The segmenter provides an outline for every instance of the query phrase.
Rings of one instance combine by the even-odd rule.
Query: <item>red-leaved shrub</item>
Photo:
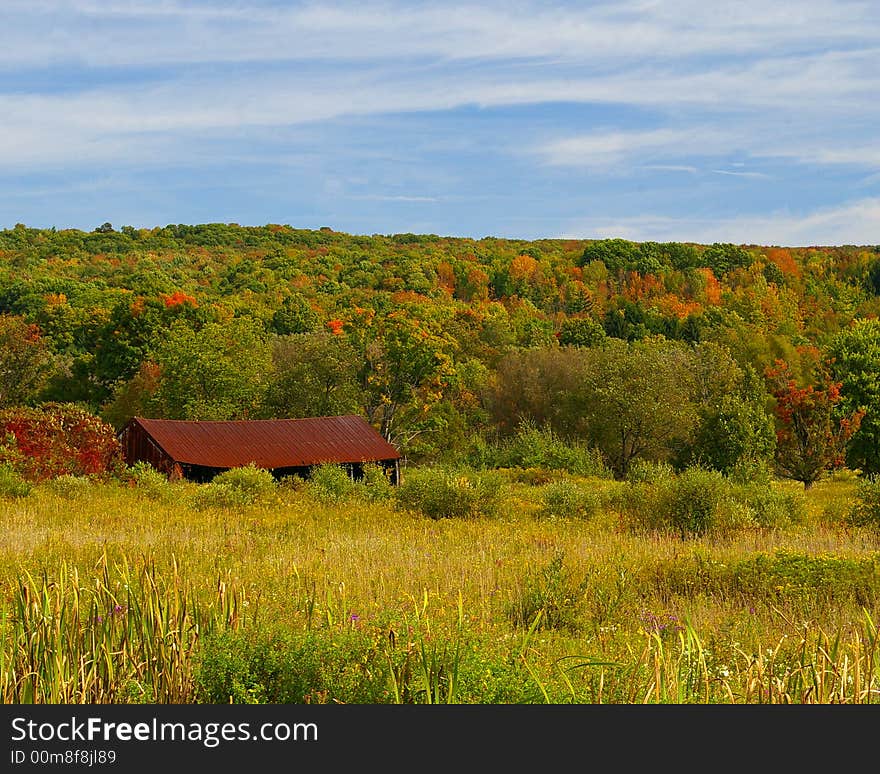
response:
[[[50,403],[37,408],[17,407],[0,411],[0,463],[9,462],[29,481],[39,481],[62,475],[101,475],[111,472],[122,464],[121,447],[112,426],[77,405]]]

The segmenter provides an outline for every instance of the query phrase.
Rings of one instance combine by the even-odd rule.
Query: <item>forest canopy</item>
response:
[[[636,458],[702,465],[729,472],[766,464],[784,474],[804,468],[779,456],[793,453],[791,421],[822,415],[823,430],[810,437],[846,440],[819,470],[843,463],[869,474],[877,473],[880,384],[880,246],[794,247],[558,239],[475,239],[408,234],[362,236],[274,224],[254,228],[230,224],[175,225],[146,229],[104,223],[90,232],[16,227],[0,231],[0,410],[70,403],[119,428],[133,415],[196,419],[292,417],[359,412],[412,459],[439,459],[471,453],[475,444],[507,438],[526,425],[541,427],[572,443],[590,445],[621,478]],[[828,401],[819,414],[800,406],[806,395]]]

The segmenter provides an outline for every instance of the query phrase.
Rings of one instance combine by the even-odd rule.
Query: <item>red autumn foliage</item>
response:
[[[176,291],[171,294],[161,294],[160,297],[164,303],[166,308],[172,308],[186,304],[194,307],[198,306],[196,299],[182,291]]]
[[[330,331],[333,335],[341,335],[343,331],[344,321],[337,319],[333,319],[328,321],[327,321],[326,325]]]
[[[10,462],[29,481],[39,481],[62,475],[104,475],[122,464],[121,448],[113,428],[98,417],[75,405],[50,403],[37,408],[19,407],[0,411],[0,440],[0,462]]]
[[[778,420],[777,439],[777,466],[782,476],[802,482],[807,489],[827,470],[844,466],[847,444],[860,425],[864,412],[858,411],[841,417],[838,407],[841,397],[841,382],[833,382],[823,368],[817,368],[818,376],[817,384],[799,385],[793,376],[788,363],[776,359],[774,366],[766,369],[766,378],[776,402],[775,412]]]

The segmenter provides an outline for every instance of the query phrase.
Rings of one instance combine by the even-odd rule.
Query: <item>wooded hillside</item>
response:
[[[0,232],[0,409],[74,402],[119,428],[131,415],[199,419],[294,417],[355,412],[363,414],[413,460],[480,454],[484,444],[530,427],[594,448],[619,476],[639,457],[731,470],[771,460],[782,474],[808,483],[812,471],[845,464],[871,474],[880,468],[880,246],[790,247],[727,244],[637,243],[621,240],[554,240],[471,239],[409,234],[361,236],[284,226],[244,227],[233,224],[176,225],[144,230],[105,224],[91,232],[17,227]]]

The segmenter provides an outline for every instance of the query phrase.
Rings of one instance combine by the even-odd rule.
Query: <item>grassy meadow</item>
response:
[[[742,518],[729,528],[683,533],[634,520],[634,484],[549,471],[493,471],[492,507],[450,518],[432,518],[387,488],[341,484],[335,480],[270,484],[237,498],[216,484],[169,483],[149,475],[127,482],[62,477],[2,502],[0,541],[0,695],[4,702],[317,703],[880,703],[880,532],[846,521],[858,489],[855,476],[839,473],[804,492],[801,486],[775,480],[767,487],[800,508],[798,519],[770,526]]]

